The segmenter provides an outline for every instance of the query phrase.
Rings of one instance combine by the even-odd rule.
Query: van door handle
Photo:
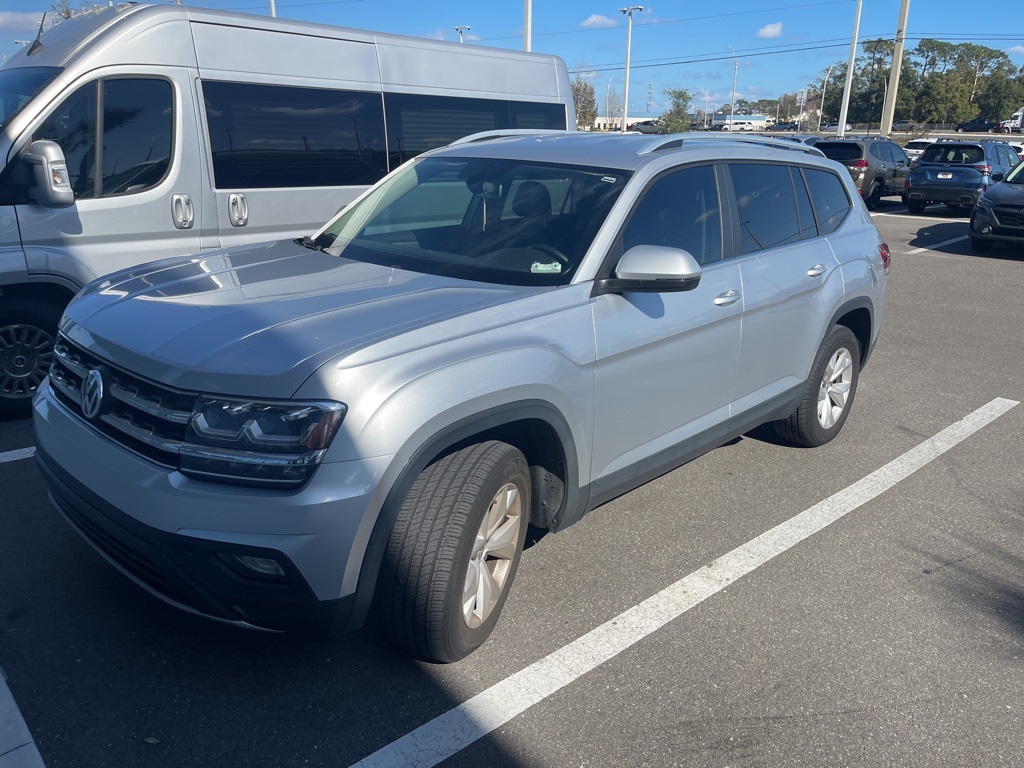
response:
[[[823,275],[826,271],[826,267],[820,264],[816,264],[807,270],[807,275],[810,277],[817,277]]]
[[[731,289],[715,297],[714,302],[715,306],[728,306],[739,300],[741,296],[740,292],[733,289]]]
[[[194,222],[194,210],[189,194],[178,193],[173,195],[171,200],[172,208],[172,219],[176,228],[181,229],[191,229]]]
[[[229,219],[232,226],[237,227],[241,227],[246,226],[248,218],[248,210],[247,199],[243,193],[230,193],[228,197]]]

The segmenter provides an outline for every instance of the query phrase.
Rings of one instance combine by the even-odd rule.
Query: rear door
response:
[[[62,275],[81,285],[96,277],[130,265],[200,251],[201,238],[211,224],[203,218],[204,180],[190,79],[195,73],[186,68],[139,68],[115,67],[82,81],[33,128],[27,140],[50,139],[62,146],[76,200],[70,208],[49,209],[33,204],[15,206],[30,273]]]

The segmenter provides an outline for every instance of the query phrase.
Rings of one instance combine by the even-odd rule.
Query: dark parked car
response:
[[[978,118],[955,126],[955,131],[959,133],[968,132],[980,133],[979,132],[995,133],[1001,131],[1001,125],[1000,121],[987,120]]]
[[[773,131],[797,131],[801,128],[798,122],[779,122],[770,127],[768,130]]]
[[[979,196],[971,215],[970,228],[970,240],[973,249],[979,251],[989,251],[994,243],[1001,242],[1021,246],[1024,242],[1024,164],[1018,164],[1002,181],[993,184]]]
[[[817,142],[814,146],[829,158],[842,164],[848,169],[859,192],[869,209],[874,210],[883,195],[901,195],[910,162],[902,147],[888,139],[880,137],[849,137],[842,139],[827,139]]]
[[[942,202],[953,209],[961,205],[973,206],[990,184],[1001,180],[1019,161],[1017,154],[1006,141],[995,140],[977,141],[939,141],[926,148],[907,177],[904,199],[911,213],[922,213],[928,203]]]

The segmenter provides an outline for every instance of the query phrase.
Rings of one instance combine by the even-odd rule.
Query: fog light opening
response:
[[[982,234],[987,234],[985,235],[991,234],[992,230],[991,226],[987,225],[985,225],[980,230]]]
[[[245,566],[253,571],[262,575],[281,577],[285,576],[285,571],[277,561],[271,558],[264,558],[241,555],[235,555],[236,559]]]

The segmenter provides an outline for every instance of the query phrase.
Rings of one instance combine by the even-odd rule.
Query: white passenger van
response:
[[[295,237],[312,231],[377,180],[409,158],[471,133],[499,129],[565,129],[576,122],[565,62],[554,56],[450,43],[189,7],[122,4],[90,11],[49,28],[0,68],[0,373],[0,417],[23,413],[50,366],[55,329],[64,306],[81,287],[100,275],[156,259],[248,243]]]

